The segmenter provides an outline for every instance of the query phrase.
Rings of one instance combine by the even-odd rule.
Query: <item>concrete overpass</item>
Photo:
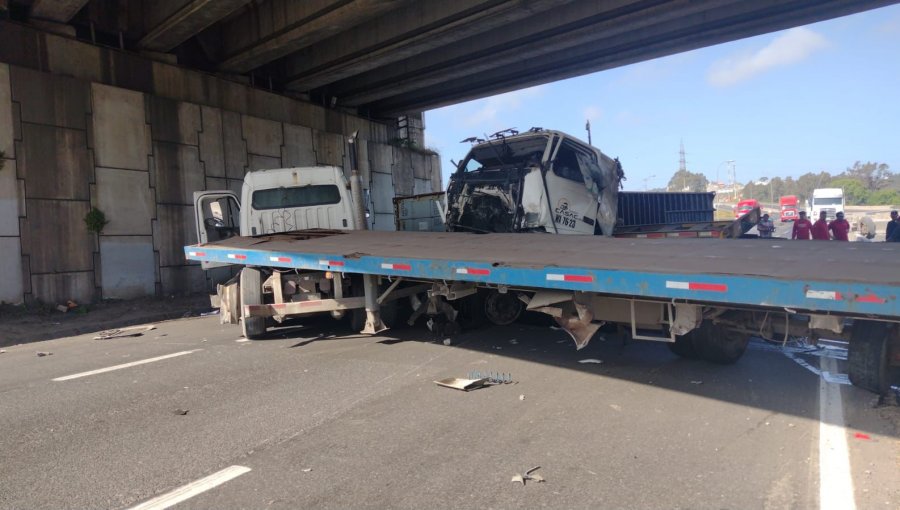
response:
[[[887,0],[63,0],[0,0],[0,302],[40,301],[51,304],[198,292],[231,275],[229,268],[206,272],[185,260],[181,247],[194,241],[193,190],[239,188],[247,170],[327,164],[348,168],[346,136],[359,132],[360,168],[369,191],[375,228],[392,229],[392,196],[440,190],[442,179],[439,158],[422,147],[422,110],[895,3]],[[84,219],[93,208],[103,212],[108,222],[99,232],[87,230]]]
[[[335,0],[0,0],[8,5],[11,18],[49,28],[55,24],[68,25],[77,37],[131,50],[171,55],[179,64],[233,78],[251,80],[254,85],[310,100],[331,107],[344,107],[372,117],[385,118],[566,78],[710,45],[815,22],[895,3],[891,0]]]

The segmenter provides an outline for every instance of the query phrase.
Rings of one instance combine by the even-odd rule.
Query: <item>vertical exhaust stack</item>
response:
[[[352,202],[356,223],[356,229],[367,230],[367,221],[364,208],[362,184],[358,166],[357,140],[358,130],[348,139],[351,170],[351,176],[350,181]],[[363,281],[365,299],[366,321],[365,326],[360,333],[373,335],[387,329],[380,316],[380,307],[377,301],[377,286],[376,275],[364,274]]]

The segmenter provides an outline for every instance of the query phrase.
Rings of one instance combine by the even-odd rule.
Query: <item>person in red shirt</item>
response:
[[[829,231],[829,225],[827,221],[827,215],[826,211],[820,211],[820,218],[812,225],[811,234],[813,240],[830,240]]]
[[[813,224],[806,218],[806,212],[802,210],[799,214],[799,219],[794,222],[791,239],[804,240],[809,240]]]
[[[828,225],[828,229],[832,234],[834,240],[841,241],[849,241],[848,237],[850,230],[850,225],[848,221],[844,219],[844,213],[839,211],[836,215],[836,219]]]

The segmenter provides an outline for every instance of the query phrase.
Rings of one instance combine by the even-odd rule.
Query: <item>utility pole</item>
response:
[[[588,144],[592,146],[591,133],[591,129],[590,120],[588,119],[587,118],[585,128],[587,132],[588,140]]]

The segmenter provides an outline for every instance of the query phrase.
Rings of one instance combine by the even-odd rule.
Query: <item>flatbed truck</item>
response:
[[[900,246],[871,243],[813,243],[772,240],[611,237],[612,227],[600,229],[604,235],[556,235],[554,228],[532,227],[512,233],[459,232],[366,232],[363,192],[357,171],[348,183],[340,167],[317,167],[255,171],[246,176],[239,202],[235,193],[207,191],[194,195],[199,244],[184,247],[186,259],[200,261],[204,268],[227,264],[240,269],[237,277],[219,287],[223,322],[240,323],[246,338],[262,337],[268,327],[289,317],[324,312],[339,318],[349,314],[353,329],[375,334],[399,320],[397,302],[408,297],[414,307],[409,324],[425,313],[452,333],[457,322],[475,323],[486,317],[497,325],[512,322],[524,309],[549,314],[582,349],[603,324],[617,325],[628,339],[665,342],[676,355],[727,364],[739,360],[752,336],[781,341],[793,337],[844,339],[849,341],[849,377],[854,384],[882,394],[889,392],[900,374]],[[595,224],[609,224],[611,216],[601,201]],[[519,224],[534,217],[515,213],[511,225]],[[614,201],[616,193],[607,193],[606,200]]]

